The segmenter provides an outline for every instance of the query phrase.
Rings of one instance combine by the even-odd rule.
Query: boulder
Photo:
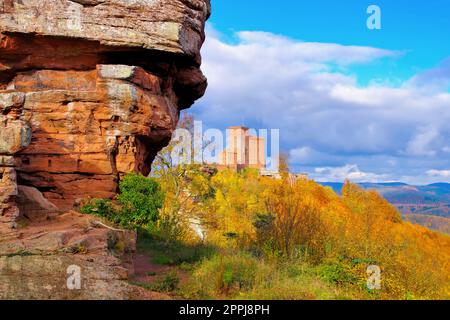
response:
[[[37,189],[33,187],[18,185],[18,195],[16,201],[21,214],[26,218],[33,222],[40,222],[45,221],[57,215],[60,211],[55,205],[45,198],[41,192]]]

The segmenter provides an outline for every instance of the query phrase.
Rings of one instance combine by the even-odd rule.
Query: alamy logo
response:
[[[372,265],[367,268],[366,272],[368,276],[367,283],[367,288],[370,290],[381,290],[381,269],[378,265]]]
[[[370,5],[367,9],[367,14],[371,15],[367,18],[367,28],[370,30],[381,30],[382,27],[381,22],[381,9],[379,6],[375,5]]]
[[[70,290],[80,290],[81,288],[81,268],[76,265],[72,265],[67,268],[67,274],[69,275],[67,279],[67,288]]]

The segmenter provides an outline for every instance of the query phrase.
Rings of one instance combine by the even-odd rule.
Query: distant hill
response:
[[[405,220],[409,221],[413,223],[421,225],[426,227],[443,233],[450,234],[450,218],[443,217],[430,215],[420,214],[410,214],[405,217]]]
[[[396,206],[403,215],[410,221],[421,224],[433,229],[443,231],[441,225],[450,224],[450,219],[447,221],[430,218],[427,219],[426,216],[434,216],[450,218],[450,183],[438,183],[422,186],[415,186],[397,182],[391,183],[359,183],[360,186],[367,190],[372,189],[377,191],[391,203]],[[335,182],[319,182],[321,185],[331,187],[336,193],[341,193],[343,183]]]
[[[395,183],[359,183],[360,186],[367,190],[372,189],[376,190],[392,203],[397,204],[414,204],[421,205],[428,204],[432,205],[443,204],[450,204],[450,183],[437,183],[424,186],[415,186],[402,183]],[[322,185],[330,187],[336,192],[340,193],[344,183],[334,182],[318,182]]]

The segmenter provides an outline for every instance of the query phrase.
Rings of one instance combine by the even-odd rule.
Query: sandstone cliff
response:
[[[178,121],[180,110],[190,107],[205,91],[207,82],[200,70],[200,49],[204,40],[204,24],[210,13],[210,0],[0,0],[0,236],[10,241],[7,251],[1,253],[10,255],[16,246],[14,240],[21,237],[16,221],[23,218],[28,222],[43,222],[71,209],[78,200],[90,197],[107,198],[116,195],[119,176],[132,171],[148,174],[151,163],[157,152],[168,143]]]

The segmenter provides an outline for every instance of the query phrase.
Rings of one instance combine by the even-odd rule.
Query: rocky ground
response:
[[[26,220],[20,220],[17,231],[0,234],[0,299],[168,299],[168,296],[147,290],[130,284],[135,279],[134,268],[136,233],[129,231],[113,230],[106,227],[97,218],[80,214],[72,211],[49,219],[45,221],[28,224]],[[142,276],[150,272],[152,268],[141,261],[151,261],[147,258],[138,255],[138,279],[143,282]],[[80,268],[80,289],[72,287],[75,282],[71,282],[74,266]]]

